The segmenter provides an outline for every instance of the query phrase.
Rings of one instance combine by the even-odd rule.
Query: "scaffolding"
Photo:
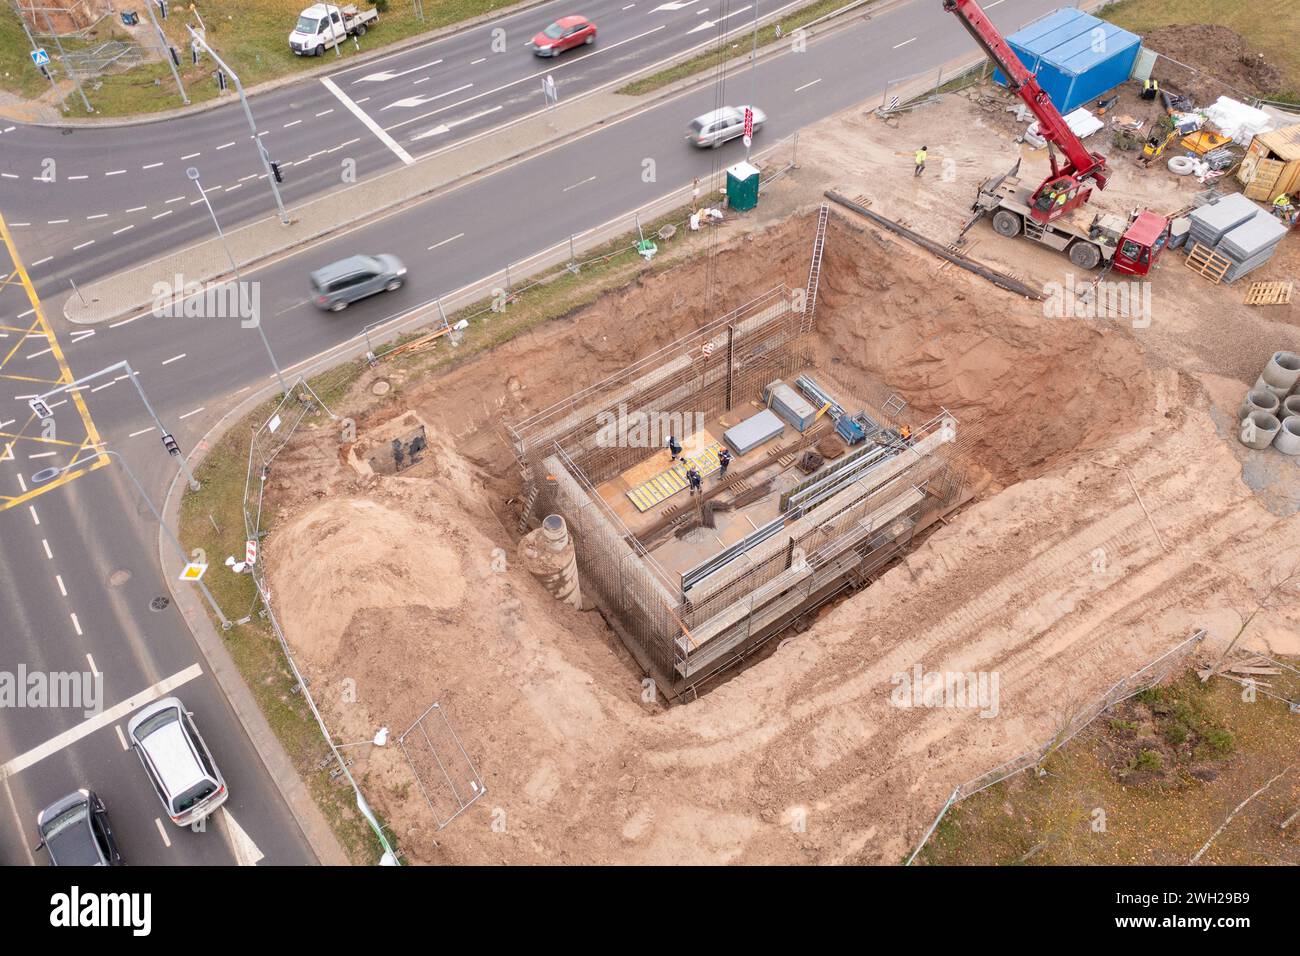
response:
[[[830,362],[818,365],[810,296],[782,285],[530,418],[506,427],[525,482],[520,528],[534,527],[549,513],[564,516],[574,537],[583,586],[630,651],[669,699],[680,699],[844,588],[865,585],[912,545],[916,535],[964,499],[965,451],[971,440],[943,408],[901,440],[896,432],[906,403],[869,377]],[[844,461],[826,464],[798,486],[797,494],[779,494],[779,514],[739,543],[727,546],[703,563],[679,572],[655,559],[649,530],[639,537],[596,490],[661,450],[601,440],[601,427],[615,409],[621,415],[673,420],[701,414],[712,420],[761,398],[767,385],[809,371],[836,400],[836,415],[860,410],[888,437],[853,448]],[[829,414],[804,431],[795,446],[766,451],[787,459],[833,431]],[[825,226],[819,223],[813,263],[819,261]],[[759,457],[756,468],[781,460]]]

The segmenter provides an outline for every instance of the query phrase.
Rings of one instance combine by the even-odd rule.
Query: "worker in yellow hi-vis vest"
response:
[[[915,152],[915,166],[914,177],[920,177],[925,167],[928,147],[923,146]]]

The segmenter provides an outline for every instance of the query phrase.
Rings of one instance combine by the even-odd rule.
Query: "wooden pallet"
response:
[[[1193,247],[1186,260],[1185,264],[1194,271],[1216,284],[1220,284],[1231,265],[1231,261],[1198,241]]]
[[[1246,294],[1245,304],[1252,305],[1285,305],[1290,303],[1293,285],[1293,281],[1261,281],[1251,285]]]

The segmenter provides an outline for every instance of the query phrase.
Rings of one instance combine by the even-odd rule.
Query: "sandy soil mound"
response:
[[[309,508],[274,534],[267,551],[289,572],[276,577],[276,605],[281,609],[288,640],[331,663],[338,657],[344,635],[361,616],[383,610],[397,610],[414,618],[450,621],[450,615],[463,601],[467,589],[455,543],[458,533],[452,522],[431,520],[431,515],[367,500],[329,498]]]
[[[1159,27],[1147,33],[1142,40],[1144,45],[1158,52],[1188,64],[1221,81],[1246,91],[1266,97],[1284,91],[1285,82],[1282,73],[1267,60],[1263,53],[1253,50],[1239,34],[1224,26],[1212,24],[1180,24]]]

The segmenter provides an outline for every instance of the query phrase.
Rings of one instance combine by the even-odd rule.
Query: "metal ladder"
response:
[[[807,286],[804,313],[800,328],[801,334],[811,332],[813,325],[817,293],[829,211],[829,204],[823,203],[820,208]]]

